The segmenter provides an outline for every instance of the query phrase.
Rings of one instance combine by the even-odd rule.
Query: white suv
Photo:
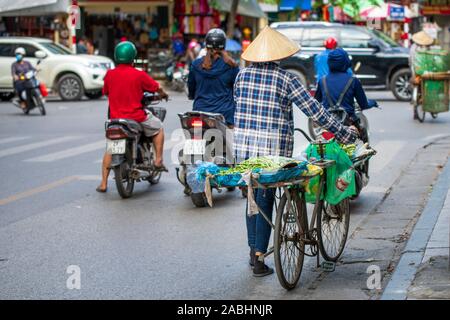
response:
[[[103,79],[108,69],[114,68],[114,64],[112,60],[106,57],[100,56],[80,54],[78,55],[72,54],[70,50],[47,39],[22,37],[2,37],[0,40],[0,99],[5,100],[11,99],[14,94],[13,84],[11,72],[11,66],[15,60],[14,50],[19,47],[23,47],[26,51],[26,55],[24,59],[36,66],[39,59],[41,61],[38,68],[37,78],[44,83],[50,90],[55,92],[64,100],[72,101],[81,99],[85,94],[88,98],[95,99],[102,97]]]

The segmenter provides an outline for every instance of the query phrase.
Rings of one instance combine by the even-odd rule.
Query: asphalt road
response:
[[[107,194],[99,194],[95,192],[100,176],[100,162],[105,145],[103,128],[107,107],[107,100],[72,102],[52,101],[47,103],[48,116],[42,117],[35,110],[27,117],[9,103],[0,103],[0,173],[2,184],[0,191],[0,299],[78,299],[82,298],[103,299],[235,299],[257,298],[300,299],[305,296],[305,289],[316,276],[313,259],[307,259],[298,289],[288,292],[281,288],[275,275],[260,279],[252,277],[247,261],[248,253],[244,215],[245,201],[238,192],[214,193],[215,207],[195,209],[189,197],[185,197],[175,175],[175,166],[170,160],[173,147],[177,145],[175,129],[179,128],[177,113],[189,110],[191,105],[183,95],[174,95],[170,101],[161,105],[167,106],[165,159],[171,171],[164,175],[158,185],[151,186],[145,182],[136,185],[133,198],[126,200],[119,198],[112,180]],[[413,121],[410,105],[396,101],[389,92],[370,92],[369,96],[378,100],[382,110],[371,110],[366,112],[371,128],[371,141],[378,154],[371,163],[371,181],[359,199],[351,203],[351,230],[355,229],[374,207],[423,145],[445,135],[450,135],[450,113],[442,114],[434,121],[429,117],[424,124]],[[81,289],[67,289],[67,268],[72,265],[78,266],[81,273]],[[296,110],[296,126],[306,128],[306,118]],[[307,141],[299,134],[296,138],[296,152],[303,149]],[[315,287],[317,297],[329,298],[327,290]],[[344,252],[343,259],[351,259],[351,253]],[[269,257],[268,264],[273,266],[273,258]],[[344,290],[340,298],[347,298]]]

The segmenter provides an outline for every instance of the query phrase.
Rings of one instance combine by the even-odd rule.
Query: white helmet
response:
[[[24,48],[22,47],[18,47],[15,51],[15,55],[19,54],[23,56],[27,55],[26,54],[26,52]]]

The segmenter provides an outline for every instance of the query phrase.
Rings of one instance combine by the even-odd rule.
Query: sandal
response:
[[[100,187],[100,186],[96,188],[96,191],[100,193],[106,193],[107,192],[107,188],[103,189]]]
[[[161,166],[156,166],[155,164],[154,169],[154,170],[160,172],[168,172],[168,170],[164,165],[164,164],[159,165]]]

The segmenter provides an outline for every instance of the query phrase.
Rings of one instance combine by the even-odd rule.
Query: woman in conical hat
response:
[[[249,67],[242,69],[237,76],[234,88],[234,99],[236,106],[234,136],[234,152],[238,161],[253,157],[273,155],[291,157],[293,148],[293,108],[294,104],[308,116],[325,128],[335,134],[337,140],[346,143],[354,141],[358,135],[356,129],[347,127],[336,121],[306,90],[297,76],[282,69],[278,65],[279,61],[295,54],[300,50],[300,46],[283,35],[267,26],[259,34],[242,55],[243,59],[252,63]],[[259,213],[255,215],[247,215],[246,220],[248,239],[248,244],[250,248],[250,263],[253,267],[253,275],[259,277],[271,274],[274,270],[265,264],[263,258],[266,253],[271,232],[271,227]],[[259,207],[271,219],[275,194],[275,190],[268,190],[257,189],[255,193],[255,200]]]
[[[417,53],[419,51],[424,51],[428,50],[430,46],[434,43],[434,39],[423,30],[413,34],[412,39],[413,43],[410,48],[409,55],[409,63],[411,71],[411,82],[413,86],[420,87],[420,78],[416,77],[415,69]],[[418,119],[418,115],[414,107],[413,119]],[[417,89],[412,88],[415,90]],[[410,101],[413,102],[413,100]]]

